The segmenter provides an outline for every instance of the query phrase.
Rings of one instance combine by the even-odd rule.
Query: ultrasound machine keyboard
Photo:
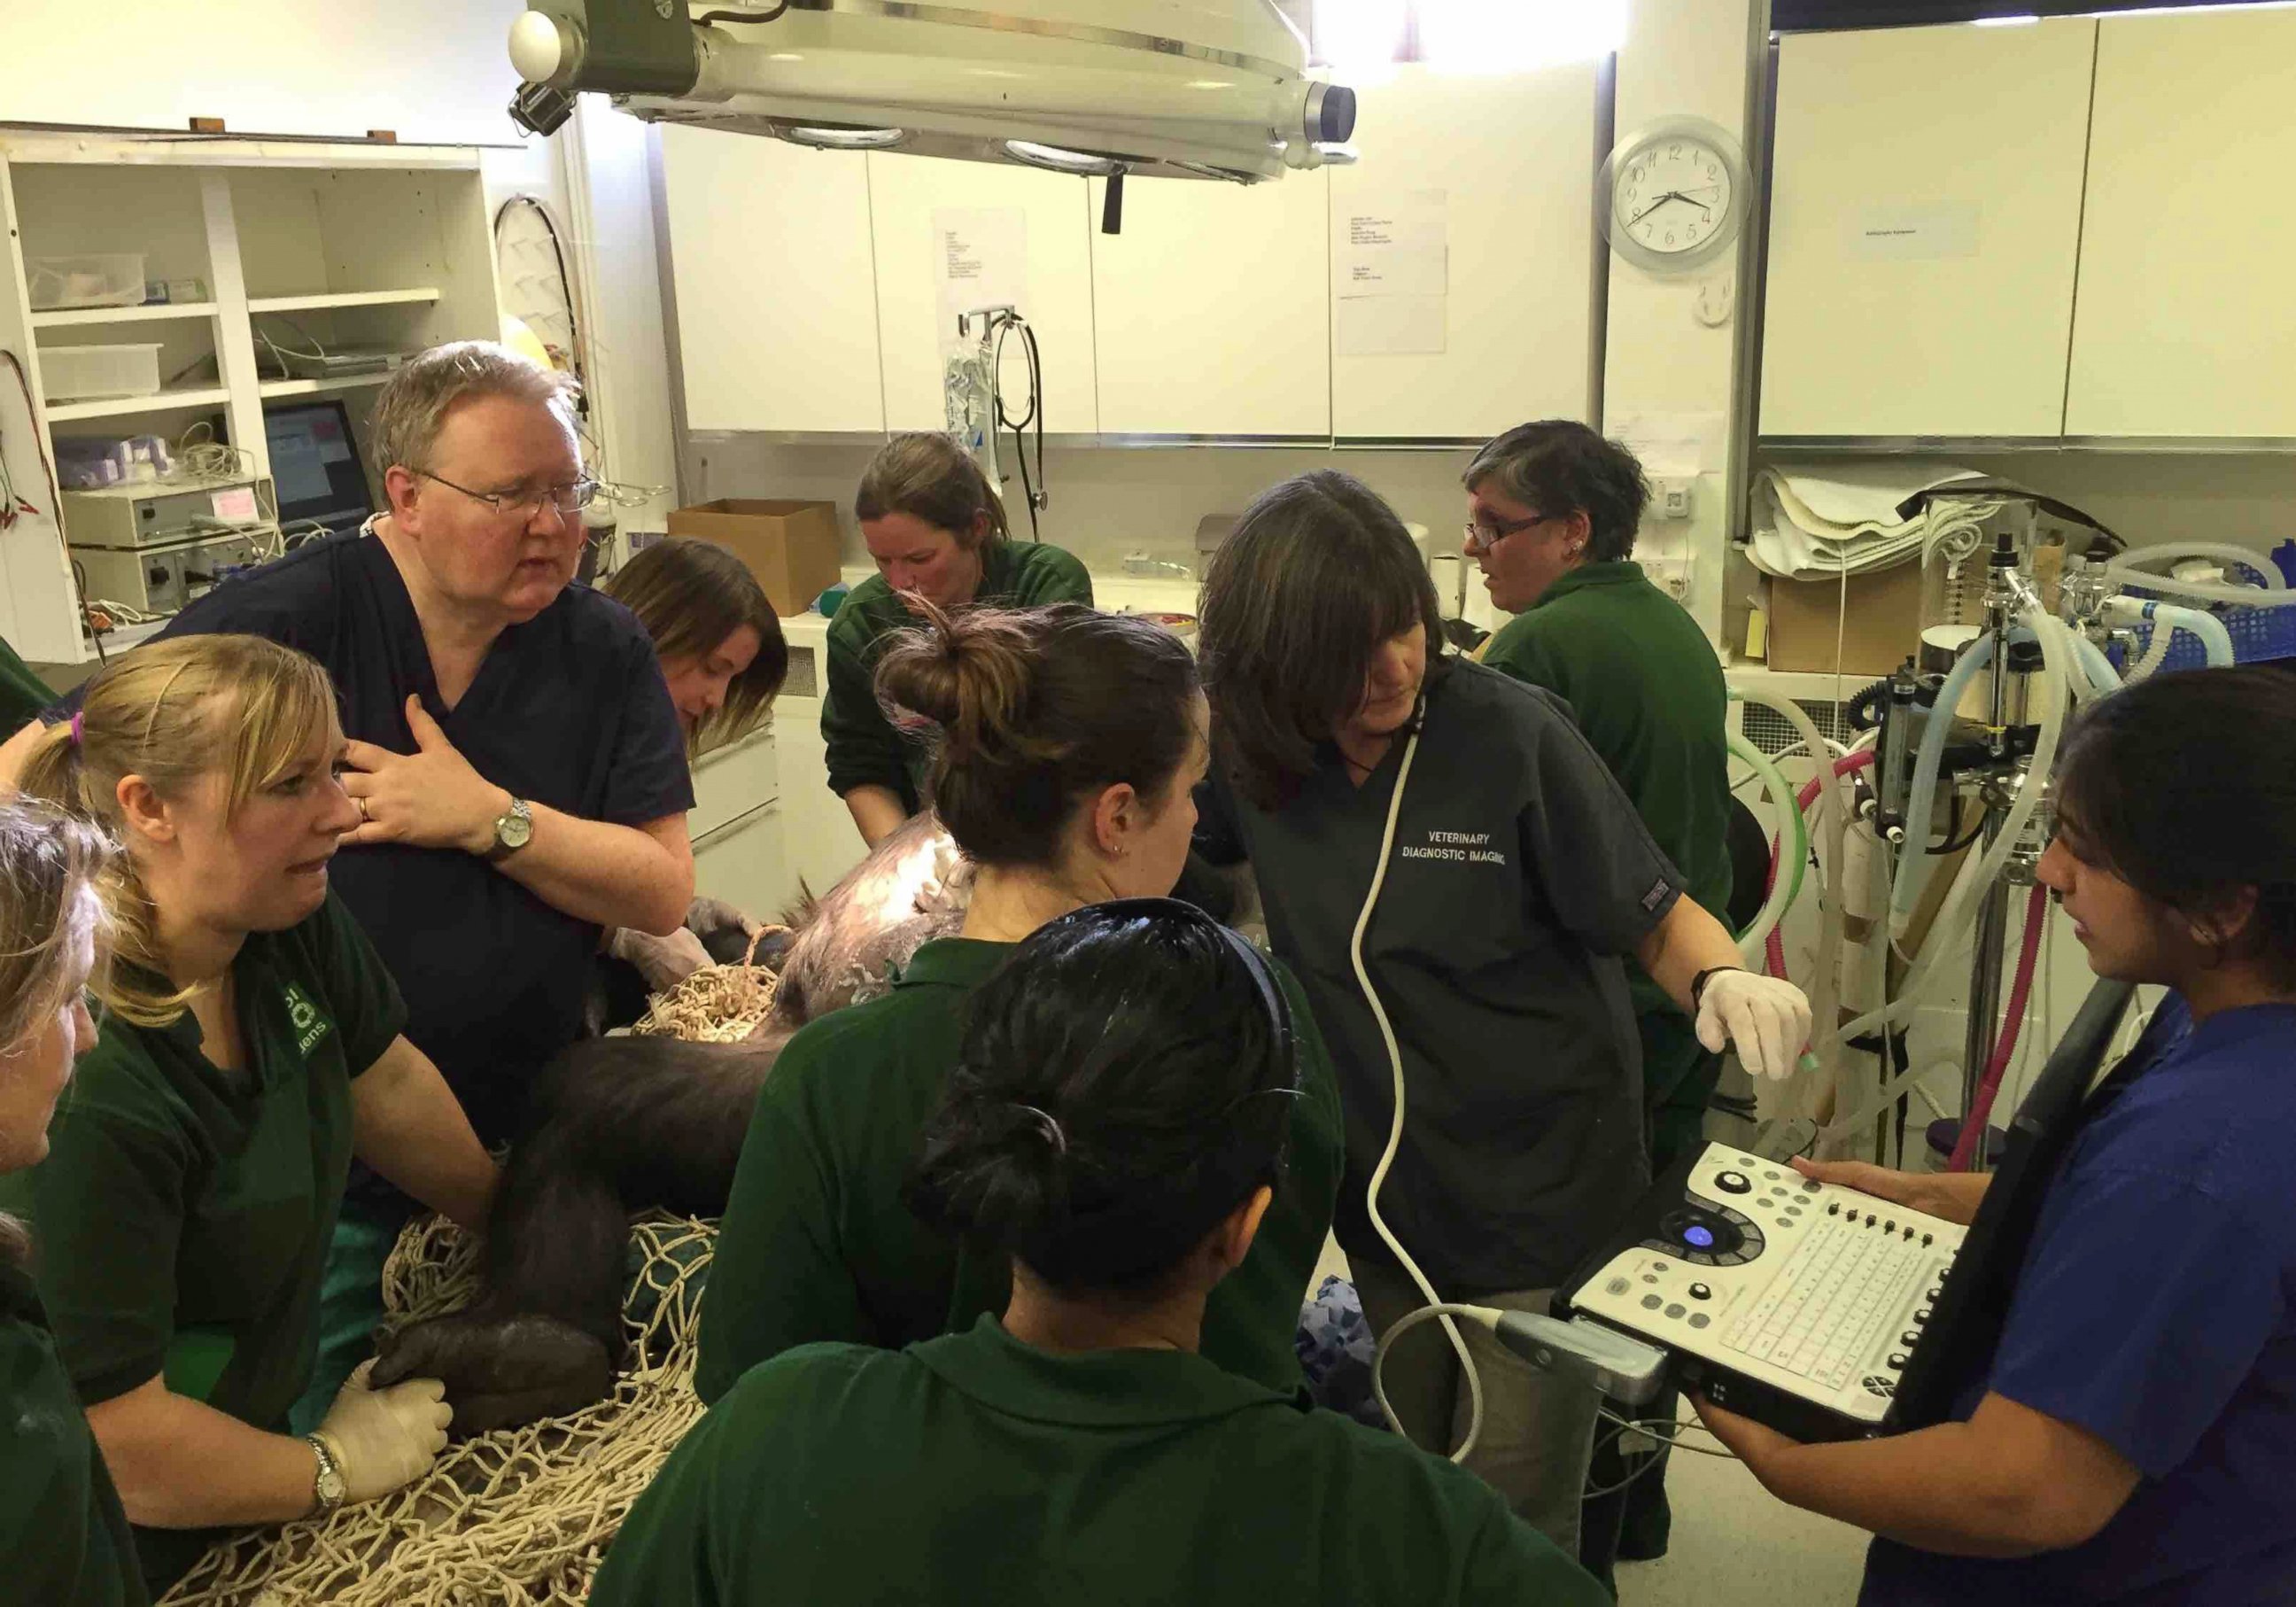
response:
[[[1682,1381],[1802,1438],[1871,1433],[1881,1428],[1966,1229],[1840,1185],[1823,1185],[1730,1147],[1710,1144],[1695,1160],[1669,1172],[1640,1203],[1607,1252],[1598,1252],[1564,1290],[1566,1307],[1671,1350]]]
[[[1832,1390],[1843,1388],[1894,1316],[1912,1309],[1912,1297],[1928,1270],[1915,1235],[1878,1232],[1855,1211],[1816,1218],[1775,1278],[1723,1335],[1724,1346]]]

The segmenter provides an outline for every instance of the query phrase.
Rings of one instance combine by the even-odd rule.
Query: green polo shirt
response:
[[[830,789],[840,797],[858,786],[875,783],[893,790],[911,814],[920,808],[922,779],[928,754],[922,744],[903,739],[878,704],[873,680],[889,634],[918,622],[881,575],[868,578],[848,595],[832,619],[827,636],[827,683],[821,719]],[[975,605],[1022,608],[1062,603],[1094,603],[1090,577],[1080,561],[1057,546],[1005,540],[988,547]]]
[[[0,1574],[9,1600],[81,1607],[142,1607],[148,1600],[129,1528],[82,1408],[60,1360],[32,1280],[15,1267],[0,1262]]]
[[[249,1069],[226,1072],[205,1058],[201,1029],[188,1011],[165,1029],[103,1020],[97,1046],[81,1060],[51,1130],[52,1153],[29,1173],[29,1215],[39,1238],[38,1282],[65,1365],[84,1400],[98,1405],[164,1375],[167,1388],[267,1431],[285,1431],[288,1410],[308,1385],[316,1345],[316,1295],[352,1153],[351,1079],[374,1064],[403,1029],[406,1011],[394,984],[349,914],[332,894],[316,914],[287,931],[250,935],[232,967]],[[137,1529],[136,1540],[155,1596],[191,1565],[215,1532]]]
[[[37,677],[8,644],[0,640],[0,739],[13,734],[55,701],[56,693]]]
[[[1481,661],[1522,682],[1549,690],[1569,703],[1582,733],[1631,799],[1655,842],[1682,873],[1685,891],[1717,918],[1725,920],[1733,876],[1726,843],[1729,810],[1726,685],[1715,651],[1686,611],[1652,583],[1635,562],[1587,563],[1563,575],[1529,608],[1499,629]],[[1630,970],[1636,1005],[1643,1012],[1677,1009],[1636,967]]]
[[[893,1352],[833,1344],[805,1346],[752,1371],[687,1437],[629,1515],[594,1582],[592,1607],[676,1607],[730,1603],[1037,1604],[1186,1603],[1189,1607],[1492,1603],[1608,1607],[1609,1595],[1475,1476],[1387,1436],[1175,1350],[1118,1350],[1056,1356],[1018,1342],[986,1316],[969,1330]]]
[[[902,1201],[903,1187],[959,1048],[964,1002],[1011,955],[1013,945],[947,938],[921,947],[889,995],[811,1022],[786,1045],[756,1105],[721,1227],[701,1318],[696,1388],[705,1401],[718,1400],[750,1366],[799,1345],[830,1340],[893,1348],[968,1327],[984,1313],[1002,1313],[1010,1292],[1007,1263],[968,1250],[916,1218]],[[1293,1343],[1300,1311],[1331,1223],[1342,1160],[1341,1113],[1325,1049],[1298,983],[1279,968],[1300,1039],[1300,1071],[1307,1095],[1294,1103],[1288,1168],[1249,1257],[1210,1298],[1201,1338],[1205,1357],[1237,1373],[1285,1391],[1302,1382]]]

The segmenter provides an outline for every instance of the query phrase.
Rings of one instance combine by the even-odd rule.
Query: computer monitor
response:
[[[265,409],[268,454],[283,529],[315,521],[333,533],[358,528],[375,512],[346,406],[339,398],[275,404]]]

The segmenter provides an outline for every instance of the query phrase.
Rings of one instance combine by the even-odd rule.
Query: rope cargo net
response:
[[[250,1529],[218,1544],[164,1597],[160,1607],[295,1607],[312,1602],[355,1607],[581,1606],[606,1548],[631,1506],[704,1410],[693,1388],[701,1293],[716,1239],[716,1223],[646,1212],[634,1220],[630,1251],[636,1272],[623,1307],[628,1361],[610,1398],[578,1414],[451,1444],[425,1477],[395,1494],[281,1527]],[[480,1293],[479,1242],[442,1218],[424,1216],[405,1229],[383,1270],[384,1326],[392,1330],[462,1308]],[[726,1043],[745,1037],[773,1004],[774,973],[762,968],[722,965],[698,972],[659,999],[633,1032]]]

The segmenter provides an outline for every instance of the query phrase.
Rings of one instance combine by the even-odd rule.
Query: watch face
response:
[[[316,1483],[316,1492],[323,1502],[332,1504],[341,1500],[345,1493],[346,1486],[341,1474],[331,1467],[318,1474]]]
[[[1717,149],[1694,135],[1677,134],[1650,140],[1614,171],[1611,201],[1614,236],[1620,234],[1644,251],[1661,258],[1686,258],[1713,245],[1731,218],[1736,202],[1731,162]]]
[[[530,839],[532,825],[531,818],[524,813],[513,811],[498,820],[496,825],[497,840],[505,849],[515,849],[524,847]]]

